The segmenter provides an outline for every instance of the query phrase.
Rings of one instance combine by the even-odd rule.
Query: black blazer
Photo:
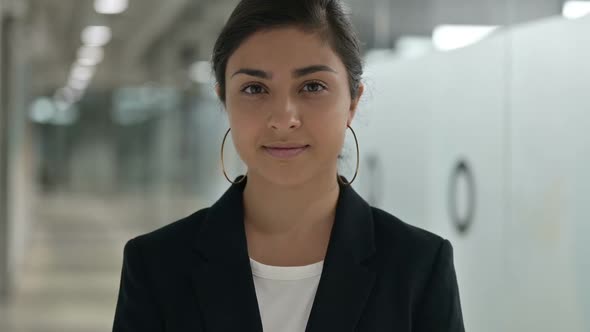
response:
[[[438,236],[407,224],[379,209],[369,206],[350,186],[341,186],[334,222],[319,284],[305,332],[343,332],[347,331],[388,332],[455,332],[464,331],[459,294],[453,260],[453,251],[450,243]],[[214,205],[157,230],[130,240],[125,246],[120,287],[113,328],[115,332],[183,331],[234,332],[263,331],[248,254],[243,218],[242,194],[246,181],[232,185]]]

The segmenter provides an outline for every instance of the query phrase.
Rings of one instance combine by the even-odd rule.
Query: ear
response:
[[[364,84],[360,82],[357,92],[357,97],[352,100],[349,111],[350,111],[349,116],[347,123],[348,126],[350,126],[356,114],[357,108],[361,98],[364,92]]]

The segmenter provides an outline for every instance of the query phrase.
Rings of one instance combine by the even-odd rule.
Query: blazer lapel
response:
[[[195,262],[192,277],[198,301],[206,331],[251,331],[262,332],[262,326],[249,259],[243,219],[243,213],[242,194],[245,183],[232,185],[226,192],[210,209],[195,242]]]
[[[307,326],[306,332],[342,331],[353,331],[357,325],[376,279],[375,272],[367,268],[363,263],[375,253],[373,218],[370,206],[349,186],[341,186],[334,223],[320,281]]]
[[[206,330],[211,331],[262,331],[262,325],[249,258],[243,219],[244,213],[242,196],[246,181],[231,186],[219,200],[210,208],[194,243],[195,260],[192,277],[197,298]],[[332,230],[322,273],[305,332],[343,331],[353,331],[360,317],[375,280],[375,273],[362,264],[375,253],[372,212],[369,205],[349,186],[341,186],[336,211],[335,221]]]

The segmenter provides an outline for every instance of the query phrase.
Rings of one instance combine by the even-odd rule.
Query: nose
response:
[[[293,131],[301,126],[301,121],[297,107],[297,105],[288,97],[286,97],[274,104],[270,112],[268,122],[268,127],[278,132],[283,131]]]

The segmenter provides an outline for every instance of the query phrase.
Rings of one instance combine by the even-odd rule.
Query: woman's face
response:
[[[226,81],[226,104],[233,140],[241,159],[248,165],[248,176],[261,177],[273,183],[283,185],[293,185],[327,176],[336,176],[338,156],[342,148],[347,127],[353,119],[363,87],[359,88],[358,98],[351,100],[346,68],[332,48],[315,33],[307,33],[294,27],[268,30],[256,33],[242,43],[240,47],[229,57],[225,75]]]

